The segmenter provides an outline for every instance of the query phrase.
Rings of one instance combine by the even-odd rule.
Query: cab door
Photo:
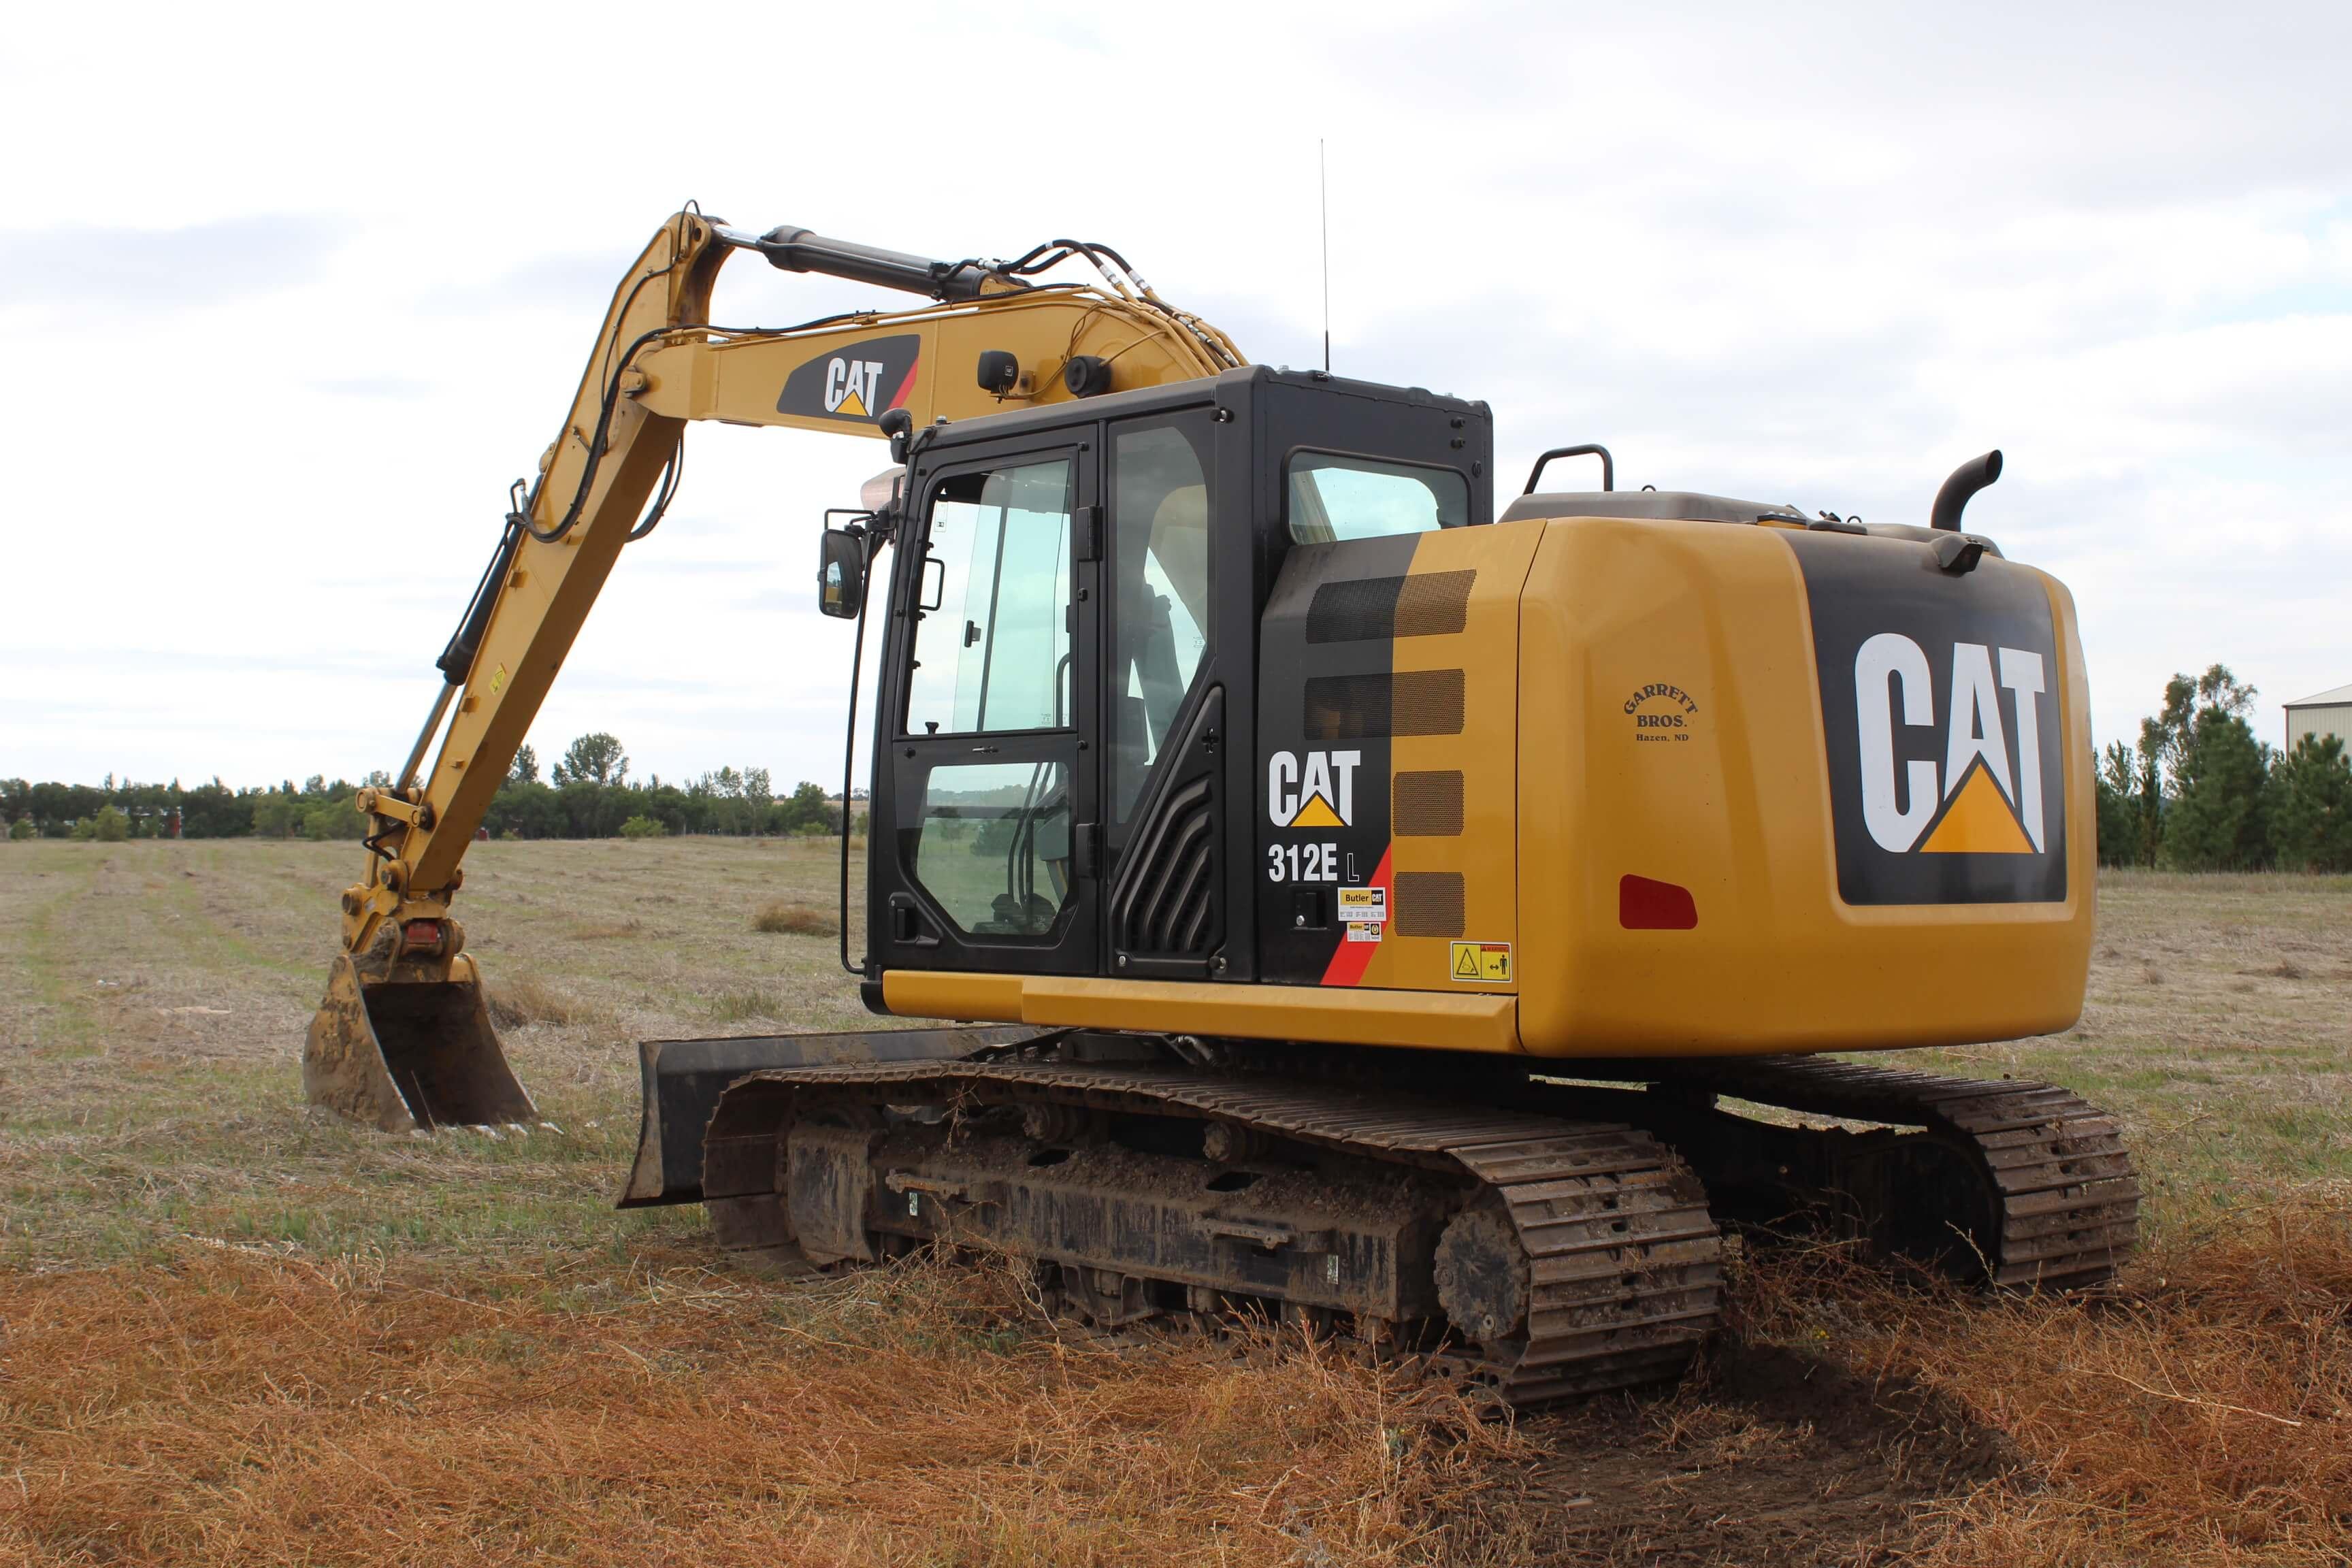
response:
[[[908,529],[894,584],[890,669],[876,783],[871,924],[883,967],[993,973],[1094,973],[1097,963],[1100,855],[1097,721],[1099,511],[1091,445],[1076,439],[962,449],[915,472]]]

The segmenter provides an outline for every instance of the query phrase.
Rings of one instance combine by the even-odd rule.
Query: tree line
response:
[[[543,778],[534,748],[523,746],[484,816],[483,829],[499,838],[645,837],[683,834],[784,836],[838,832],[841,809],[818,784],[802,782],[786,795],[774,792],[768,769],[723,767],[683,784],[630,780],[628,757],[617,738],[600,731],[576,739]],[[97,785],[0,779],[0,818],[8,838],[71,837],[106,841],[156,837],[359,839],[367,826],[354,802],[359,788],[389,786],[389,775],[377,771],[356,783],[314,775],[299,785],[289,780],[274,786],[232,789],[216,778],[192,787],[107,778]]]
[[[2204,870],[2352,871],[2352,763],[2337,737],[2305,736],[2287,752],[2258,741],[2248,721],[2256,692],[2218,663],[2198,678],[2179,673],[2168,683],[2160,712],[2143,721],[2137,745],[2112,742],[2096,759],[2098,850],[2102,864]]]
[[[2200,677],[2174,676],[2158,713],[2144,721],[2137,745],[2116,741],[2095,758],[2098,854],[2103,864],[2189,869],[2352,871],[2352,763],[2337,738],[2306,737],[2289,752],[2259,742],[2248,722],[2256,693],[2218,663]],[[724,767],[684,784],[630,780],[627,752],[614,735],[600,731],[575,739],[543,778],[533,748],[522,746],[483,820],[492,837],[587,838],[697,834],[771,837],[838,832],[841,812],[820,784],[804,782],[779,795],[766,769]],[[98,786],[0,779],[0,817],[11,838],[76,837],[106,840],[173,836],[191,837],[360,838],[366,824],[352,802],[359,787],[390,784],[380,772],[356,784],[314,775],[303,783],[232,791],[216,778],[191,788],[107,779]]]

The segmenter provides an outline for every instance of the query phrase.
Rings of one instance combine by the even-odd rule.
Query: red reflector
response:
[[[1633,930],[1693,930],[1698,922],[1695,900],[1689,890],[1678,885],[1627,874],[1620,881],[1620,926]]]
[[[411,949],[437,948],[442,939],[441,927],[437,921],[427,920],[407,921],[404,931],[404,945]]]

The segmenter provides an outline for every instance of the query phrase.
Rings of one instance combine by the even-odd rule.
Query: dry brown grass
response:
[[[753,931],[768,934],[835,935],[840,928],[834,913],[803,904],[782,901],[772,901],[761,908],[751,921]]]
[[[2352,1195],[2330,1186],[2278,1201],[2211,1235],[2162,1238],[2107,1298],[2065,1302],[2021,1299],[1991,1301],[1944,1289],[1915,1289],[1853,1266],[1835,1249],[1768,1257],[1748,1271],[1739,1306],[1746,1332],[1823,1347],[1864,1371],[1917,1379],[1957,1398],[1974,1418],[2008,1435],[2028,1462],[2022,1474],[1941,1507],[1941,1539],[1926,1561],[1953,1564],[2072,1565],[2088,1563],[2341,1564],[2352,1558]]]
[[[500,1028],[516,1028],[541,1023],[565,1026],[588,1021],[586,1009],[570,995],[526,973],[503,976],[487,988],[484,999],[494,1024]]]
[[[0,1563],[1128,1562],[1795,1563],[2341,1564],[2348,1558],[2345,1220],[2352,1198],[2352,881],[2105,876],[2089,1013],[2066,1036],[1922,1054],[1903,1065],[2063,1080],[2119,1114],[2148,1185],[2151,1250],[2109,1304],[1999,1303],[1873,1279],[1831,1252],[1781,1254],[1742,1277],[1740,1328],[1679,1393],[1575,1404],[1506,1432],[1449,1428],[1443,1411],[1328,1358],[1055,1338],[979,1281],[971,1297],[915,1273],[776,1282],[731,1271],[694,1208],[611,1212],[637,1128],[634,1038],[871,1024],[827,941],[782,941],[751,928],[766,901],[832,907],[831,842],[476,845],[464,916],[491,987],[521,1007],[507,1046],[550,1122],[523,1137],[389,1138],[307,1112],[292,1058],[315,1003],[350,846],[210,842],[0,848]]]
[[[549,1304],[539,1273],[467,1278],[467,1300],[365,1260],[318,1263],[248,1251],[189,1247],[174,1263],[0,1279],[6,1507],[0,1509],[0,1557],[62,1562],[410,1563],[415,1562],[1201,1563],[1421,1562],[1435,1548],[1426,1524],[1515,1441],[1432,1391],[1412,1392],[1318,1347],[1182,1343],[1110,1349],[1059,1334],[1032,1316],[1010,1276],[911,1265],[805,1285],[787,1297],[694,1268],[640,1267],[627,1298],[591,1310]]]

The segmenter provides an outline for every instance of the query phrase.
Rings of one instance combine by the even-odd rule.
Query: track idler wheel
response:
[[[1468,1339],[1490,1347],[1517,1336],[1524,1330],[1530,1294],[1529,1261],[1516,1227],[1506,1214],[1480,1205],[1465,1210],[1447,1224],[1433,1252],[1433,1276],[1438,1299],[1451,1322]]]

